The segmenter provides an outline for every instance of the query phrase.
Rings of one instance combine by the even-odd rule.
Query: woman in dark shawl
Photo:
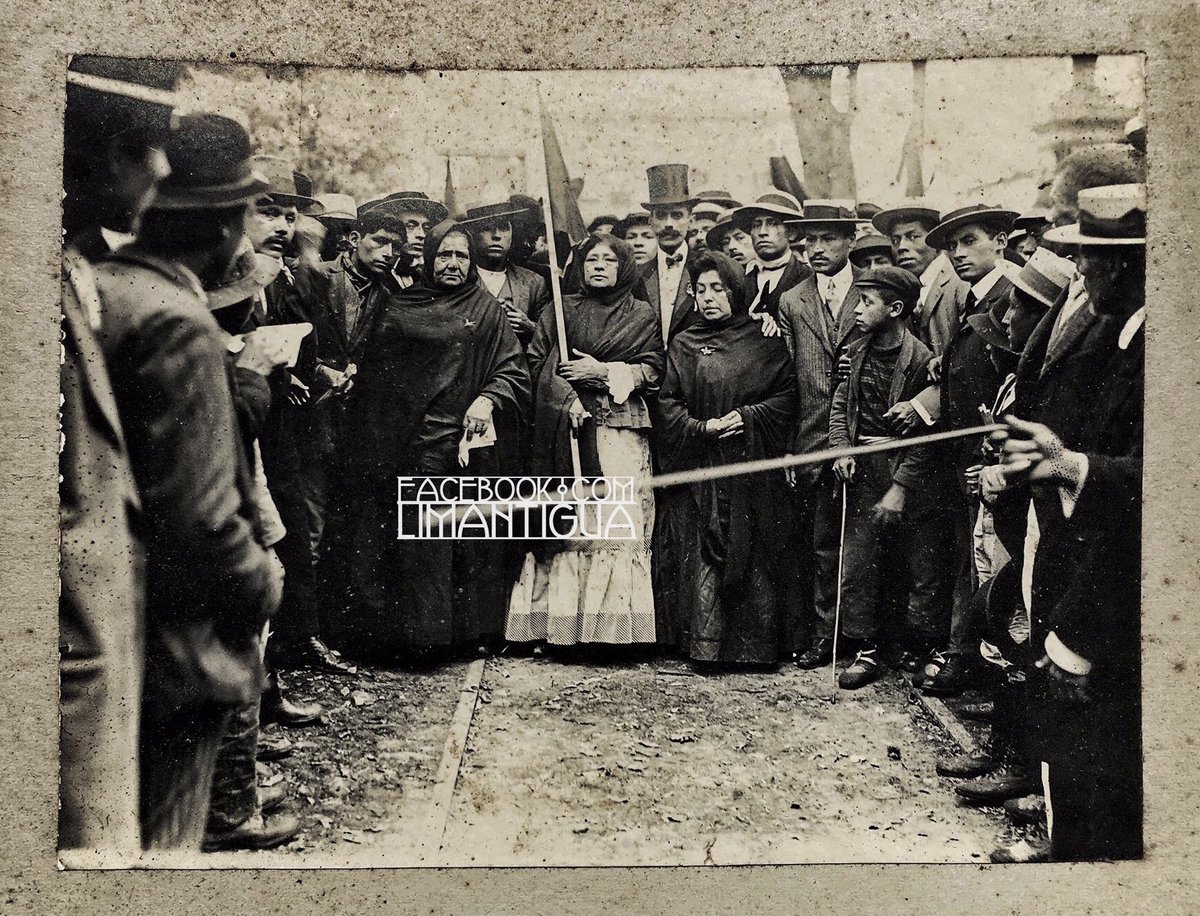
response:
[[[661,423],[658,433],[660,452],[673,471],[784,455],[797,404],[797,386],[788,350],[780,338],[767,338],[746,313],[748,303],[742,269],[726,255],[707,251],[688,267],[701,319],[675,337],[669,348],[667,371],[658,402]],[[697,663],[776,665],[787,645],[789,611],[797,599],[796,562],[789,554],[796,543],[791,499],[782,470],[767,473],[732,477],[691,485],[690,502],[678,528],[684,533],[678,557],[659,557],[660,563],[674,564],[674,576],[683,583],[681,648]]]
[[[563,309],[569,355],[559,354],[556,311],[545,309],[527,352],[534,388],[533,474],[571,477],[570,441],[574,434],[578,438],[583,475],[641,479],[651,475],[651,420],[644,396],[656,391],[665,364],[658,319],[649,304],[632,295],[640,276],[629,245],[608,234],[596,234],[573,252],[578,264],[580,293],[564,296]],[[563,540],[527,556],[510,601],[506,637],[513,642],[547,641],[553,645],[654,643],[656,634],[650,567],[650,533],[653,529],[653,497],[641,493],[632,520],[642,536],[636,540]]]
[[[343,589],[338,605],[350,607],[339,623],[339,642],[354,652],[425,658],[450,646],[484,647],[501,636],[511,577],[502,540],[397,540],[397,477],[483,476],[521,473],[512,463],[518,452],[520,426],[529,409],[529,377],[520,343],[508,324],[503,307],[478,282],[467,232],[452,221],[443,221],[426,236],[421,281],[394,294],[386,303],[348,401],[345,420],[348,475],[332,532],[327,579]],[[464,451],[464,445],[491,428],[496,432],[496,445]]]

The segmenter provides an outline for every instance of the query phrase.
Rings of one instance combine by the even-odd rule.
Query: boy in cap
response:
[[[857,238],[850,251],[849,258],[851,265],[861,271],[886,266],[895,266],[894,257],[890,241],[882,235],[871,233],[864,233]]]
[[[925,544],[926,526],[933,517],[925,510],[929,449],[918,447],[892,452],[836,459],[833,474],[844,483],[847,503],[842,586],[841,632],[856,650],[854,661],[839,675],[839,687],[855,690],[875,680],[880,672],[881,600],[885,597],[884,558],[890,548],[904,546],[910,579],[902,639],[908,652],[928,651],[940,635],[938,590],[942,579],[938,571],[942,558]],[[859,298],[854,310],[856,325],[862,336],[849,345],[850,371],[834,393],[829,425],[829,446],[839,448],[886,440],[894,435],[885,416],[889,407],[902,397],[910,397],[925,384],[931,353],[908,329],[907,322],[920,292],[919,282],[909,271],[887,265],[867,272],[858,281]],[[827,608],[821,619],[822,635],[832,636],[835,622]]]
[[[471,233],[479,281],[504,307],[510,326],[524,347],[528,345],[542,311],[552,298],[547,284],[541,276],[512,262],[511,255],[517,232],[516,219],[524,214],[524,208],[515,208],[510,202],[469,208],[462,223]]]

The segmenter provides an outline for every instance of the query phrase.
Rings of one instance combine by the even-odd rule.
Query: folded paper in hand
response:
[[[246,338],[254,334],[271,343],[279,343],[284,347],[287,354],[286,367],[294,367],[298,359],[300,343],[313,329],[313,325],[307,322],[278,325],[265,325],[245,334],[233,338],[228,347],[229,352],[237,353],[244,349]]]
[[[482,434],[475,434],[468,440],[465,430],[458,448],[458,459],[460,466],[465,467],[469,464],[469,451],[473,449],[487,447],[495,444],[497,438],[493,420],[489,419],[487,427]]]

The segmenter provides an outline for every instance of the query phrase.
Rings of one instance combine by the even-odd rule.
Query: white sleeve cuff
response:
[[[1045,639],[1045,650],[1050,659],[1060,668],[1074,675],[1086,675],[1092,670],[1092,663],[1065,646],[1052,630]]]
[[[909,402],[913,408],[927,426],[931,426],[936,422],[930,415],[928,411],[919,399],[914,399]]]
[[[622,362],[604,363],[608,371],[608,378],[607,383],[610,394],[614,403],[620,404],[625,402],[636,386],[630,364]]]
[[[932,384],[924,389],[915,397],[911,401],[914,409],[928,426],[933,426],[940,418],[941,409],[940,396],[940,385]]]
[[[1064,515],[1069,520],[1072,516],[1087,479],[1089,468],[1089,464],[1086,454],[1080,453],[1079,458],[1079,475],[1078,479],[1073,487],[1065,486],[1060,486],[1058,490]]]

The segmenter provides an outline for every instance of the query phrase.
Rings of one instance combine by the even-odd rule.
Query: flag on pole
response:
[[[540,121],[548,186],[549,201],[555,229],[566,232],[573,243],[583,240],[587,235],[587,229],[578,206],[578,196],[582,188],[582,180],[571,181],[551,119],[539,97]]]
[[[456,195],[452,177],[451,164],[451,158],[447,154],[446,161],[445,183],[442,202],[452,218],[456,218],[458,214],[458,210],[456,202]]]
[[[771,157],[769,163],[771,182],[776,189],[790,194],[802,203],[806,200],[808,196],[802,183],[796,175],[786,156]]]

